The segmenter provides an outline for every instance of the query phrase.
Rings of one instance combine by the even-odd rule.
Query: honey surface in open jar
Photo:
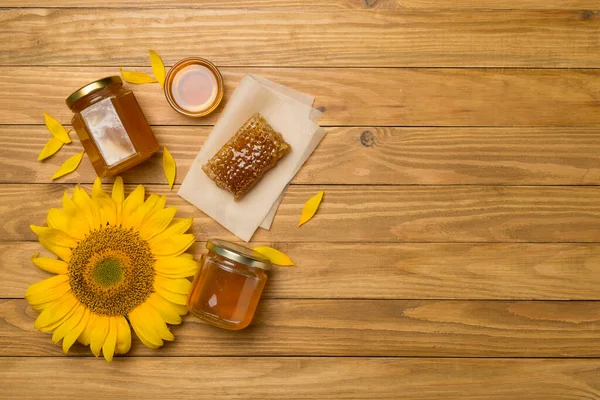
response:
[[[191,57],[178,61],[169,71],[165,79],[164,89],[167,100],[173,109],[184,115],[194,117],[199,117],[207,115],[216,109],[223,97],[224,91],[222,77],[216,66],[206,59],[195,57]]]

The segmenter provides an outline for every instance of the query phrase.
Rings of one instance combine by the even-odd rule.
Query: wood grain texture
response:
[[[212,0],[204,0],[200,2],[193,0],[150,0],[143,3],[144,8],[160,8],[171,7],[211,9],[234,9],[281,10],[317,11],[362,10],[366,9],[383,10],[389,9],[404,10],[595,10],[599,4],[594,0],[550,0],[546,1],[534,0],[455,0],[451,2],[444,0],[333,0],[325,1],[303,0],[230,0],[226,1]],[[13,8],[32,7],[36,8],[45,7],[86,7],[90,8],[141,7],[140,1],[135,0],[109,0],[99,3],[94,0],[71,0],[67,2],[59,0],[3,0],[3,6]]]
[[[256,243],[275,246],[290,256],[298,268],[279,268],[270,273],[269,281],[262,298],[302,298],[329,299],[333,298],[372,299],[481,299],[600,300],[600,244],[408,244],[346,243],[277,243]],[[31,255],[39,252],[44,256],[52,257],[51,253],[47,251],[37,242],[0,242],[0,277],[0,298],[22,298],[28,286],[51,275],[31,264]],[[203,242],[198,242],[191,249],[197,260],[206,250]]]
[[[361,242],[366,241],[389,242],[600,242],[600,187],[510,187],[488,186],[409,186],[405,187],[383,186],[291,186],[287,191],[270,231],[259,229],[253,237],[254,241],[285,242]],[[43,224],[49,208],[60,207],[62,193],[73,185],[39,184],[35,185],[17,184],[2,184],[0,190],[0,241],[35,240],[35,236],[29,228],[30,224]],[[167,194],[167,204],[179,207],[178,217],[195,217],[192,230],[198,240],[205,240],[211,237],[236,240],[234,236],[193,206],[175,194],[178,186],[171,191],[165,186],[147,185],[147,193]],[[319,190],[325,190],[325,197],[315,218],[298,229],[297,225],[303,204]],[[83,185],[90,192],[89,185]]]
[[[148,349],[135,337],[129,355],[164,356],[282,356],[295,355],[318,356],[380,356],[569,357],[600,357],[600,302],[527,301],[523,302],[507,301],[349,300],[263,299],[251,326],[242,332],[224,330],[207,325],[189,314],[182,325],[170,327],[176,339],[157,350]],[[52,343],[50,334],[38,332],[32,326],[37,313],[27,306],[26,300],[0,300],[0,347],[3,356],[49,356],[62,354],[62,348]],[[78,344],[70,351],[70,355],[91,356],[90,349]]]
[[[406,128],[338,127],[327,129],[328,134],[292,182],[298,184],[449,184],[540,185],[600,185],[600,128]],[[58,167],[58,163],[53,157],[41,163],[36,161],[37,155],[51,136],[44,126],[0,126],[0,168],[4,172],[0,177],[3,183],[47,183]],[[212,127],[155,126],[153,130],[160,144],[168,147],[177,162],[178,171],[176,182],[181,183]],[[161,153],[156,153],[150,161],[122,175],[126,182],[165,183]],[[79,167],[77,174],[65,176],[64,182],[92,183],[96,176],[90,163],[86,162]],[[63,147],[55,158],[67,158],[83,150],[73,131],[74,144]]]
[[[169,359],[139,358],[116,359],[112,365],[99,360],[84,358],[74,360],[55,358],[39,359],[18,357],[4,359],[0,366],[0,379],[11,383],[0,389],[0,398],[9,399],[17,397],[55,399],[97,399],[135,397],[150,399],[161,399],[175,396],[180,399],[292,399],[396,400],[400,396],[416,400],[465,399],[481,400],[485,399],[556,400],[591,400],[600,397],[600,360],[556,360],[440,359],[304,358],[173,358]],[[72,382],[81,382],[77,387]]]
[[[225,104],[241,78],[247,73],[258,74],[316,97],[315,107],[325,111],[320,122],[326,126],[352,125],[365,126],[600,126],[600,70],[478,69],[386,69],[294,68],[222,68],[225,84]],[[64,123],[70,122],[72,114],[63,101],[76,89],[94,80],[118,73],[118,67],[0,67],[0,92],[6,94],[0,98],[0,124],[43,124],[42,109]],[[221,110],[206,118],[193,119],[180,115],[168,106],[159,84],[135,85],[133,89],[149,122],[154,125],[212,125],[217,119]],[[150,68],[135,68],[149,72]]]
[[[364,66],[391,67],[407,66],[514,67],[597,67],[600,60],[600,15],[594,12],[568,11],[453,11],[359,10],[300,12],[276,11],[186,9],[184,13],[176,9],[96,9],[93,15],[83,9],[0,9],[0,39],[4,51],[0,52],[0,65],[148,65],[147,48],[155,49],[168,64],[194,54],[192,50],[201,44],[201,55],[221,66]]]

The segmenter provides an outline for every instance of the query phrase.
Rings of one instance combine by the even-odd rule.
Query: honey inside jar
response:
[[[203,257],[200,267],[195,277],[191,293],[188,299],[188,307],[191,314],[204,321],[218,327],[231,330],[237,330],[245,328],[251,323],[268,277],[266,272],[271,266],[268,260],[259,254],[247,248],[231,243],[219,240],[211,240],[206,244],[210,252]]]
[[[194,117],[200,117],[208,114],[214,110],[219,104],[223,96],[223,83],[221,74],[215,66],[207,60],[200,58],[186,58],[176,63],[169,71],[166,77],[164,88],[166,98],[170,105],[178,112],[184,115]]]
[[[171,85],[171,89],[175,102],[182,108],[191,112],[200,112],[208,108],[213,104],[217,97],[218,91],[218,83],[214,74],[206,67],[202,65],[188,65],[180,70],[175,76]]]
[[[66,101],[69,108],[73,111],[72,124],[98,176],[103,177],[118,174],[146,160],[159,149],[158,143],[132,91],[123,88],[123,83],[119,76],[112,76],[91,83],[75,91]]]

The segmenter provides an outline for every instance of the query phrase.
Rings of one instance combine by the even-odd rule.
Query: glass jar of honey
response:
[[[223,98],[224,92],[223,78],[217,67],[209,61],[205,59],[197,57],[190,57],[181,60],[174,64],[167,74],[165,79],[164,90],[166,98],[171,107],[181,114],[192,117],[200,117],[208,115],[216,109]]]
[[[102,177],[116,175],[146,160],[154,153],[159,150],[159,145],[132,91],[124,89],[122,79],[118,76],[113,76],[95,81],[77,90],[66,99],[66,104],[74,113],[72,124],[98,176]]]
[[[213,239],[208,241],[206,246],[209,251],[202,259],[199,269],[196,274],[188,300],[188,308],[191,314],[208,323],[218,327],[230,330],[239,330],[248,326],[252,320],[263,290],[267,280],[267,272],[272,266],[268,259],[253,250],[225,241]]]

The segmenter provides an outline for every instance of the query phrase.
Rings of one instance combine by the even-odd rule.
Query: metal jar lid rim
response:
[[[273,267],[268,258],[253,250],[243,246],[223,240],[215,239],[211,239],[207,241],[206,246],[208,250],[228,259],[254,268],[258,268],[268,270]]]
[[[122,79],[118,76],[110,76],[92,82],[80,88],[74,92],[66,99],[66,104],[70,109],[74,103],[91,93],[106,87],[112,84],[117,83],[122,85]]]

